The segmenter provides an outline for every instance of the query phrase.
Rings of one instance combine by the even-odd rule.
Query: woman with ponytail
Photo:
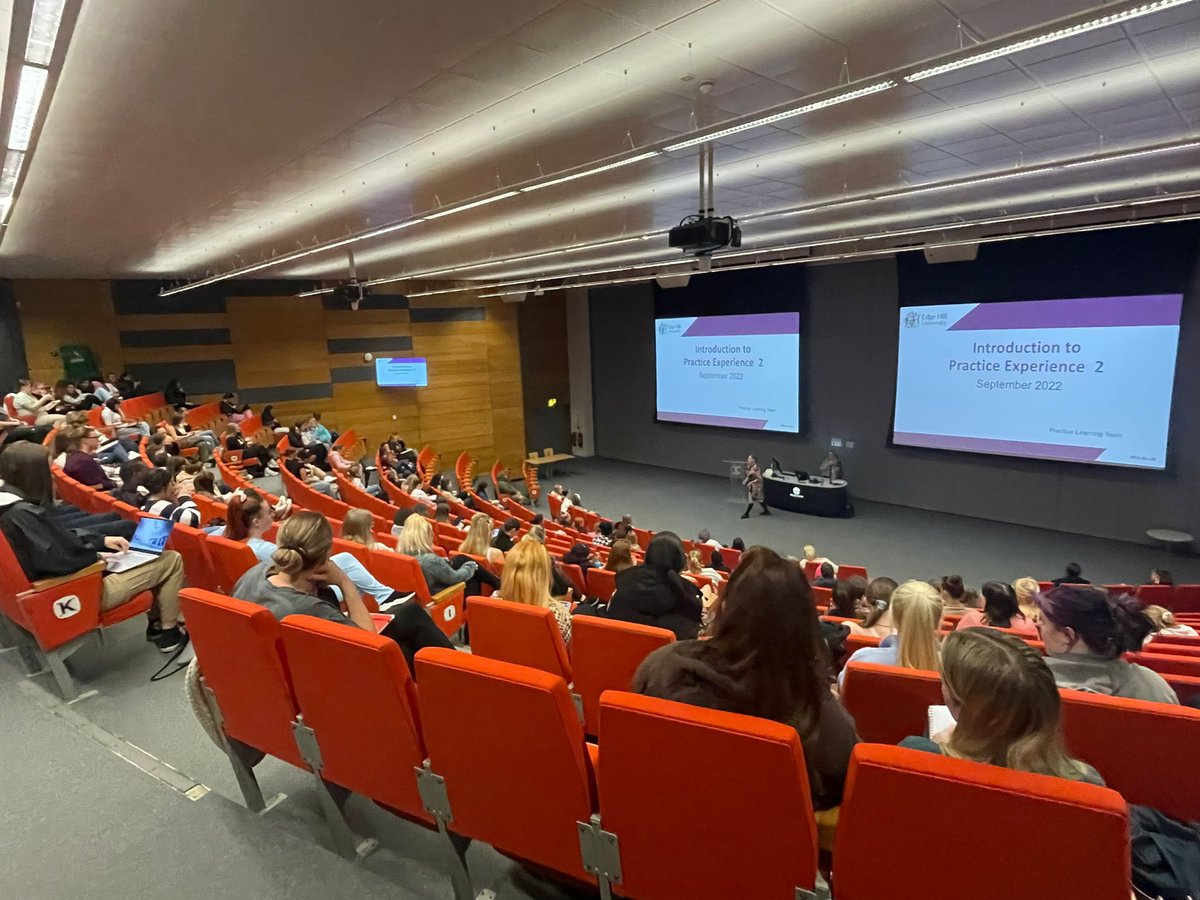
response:
[[[233,589],[233,597],[264,606],[279,620],[291,615],[307,615],[376,632],[375,624],[353,579],[335,559],[354,559],[346,553],[331,557],[333,531],[327,519],[314,511],[303,511],[295,514],[283,523],[269,560],[257,565],[242,576]],[[417,600],[394,602],[387,611],[392,621],[379,633],[394,640],[401,648],[412,670],[414,653],[426,646],[453,647]],[[347,610],[343,614],[339,602],[339,594]],[[246,509],[254,504],[246,497]]]
[[[943,642],[940,664],[944,699],[956,721],[953,728],[931,738],[907,737],[900,745],[1011,769],[1103,785],[1103,779],[1092,767],[1067,755],[1059,723],[1061,701],[1054,677],[1039,653],[1017,637],[977,626],[952,633]]]
[[[1059,586],[1039,595],[1037,599],[1040,615],[1038,630],[1048,655],[1047,662],[1059,687],[1155,702],[1178,704],[1177,695],[1159,674],[1143,666],[1130,663],[1121,658],[1124,653],[1139,651],[1154,626],[1135,599],[1128,595],[1111,597],[1104,591],[1087,586]]]

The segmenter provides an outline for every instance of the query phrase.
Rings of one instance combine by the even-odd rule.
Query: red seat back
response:
[[[828,607],[832,601],[832,588],[817,586],[812,586],[811,591],[813,598],[814,604]]]
[[[259,560],[248,544],[215,535],[209,535],[205,544],[215,577],[226,593],[231,592],[241,576],[258,564]]]
[[[839,565],[837,572],[837,579],[844,580],[857,576],[867,579],[868,575],[866,567],[853,565]]]
[[[426,648],[416,653],[416,669],[422,704],[422,723],[432,770],[443,777],[452,815],[451,831],[489,843],[501,852],[595,884],[595,880],[583,870],[576,822],[587,822],[595,807],[590,768],[583,733],[565,681],[545,672],[441,648]]]
[[[935,672],[853,661],[847,666],[841,692],[841,701],[854,719],[859,736],[865,741],[874,743],[895,744],[909,736],[926,734],[929,706],[944,704],[940,676]]]
[[[569,684],[572,679],[572,668],[554,613],[548,608],[530,606],[492,597],[472,597],[467,600],[472,652],[480,656],[513,664],[535,668],[562,678]]]
[[[232,590],[233,584],[224,585],[209,555],[207,545],[207,536],[204,531],[177,523],[171,531],[170,546],[182,556],[187,584],[192,587],[213,591]]]
[[[605,569],[590,568],[586,574],[588,594],[596,597],[603,602],[607,602],[615,591],[615,583],[616,573]]]
[[[1090,900],[1128,900],[1130,893],[1130,856],[1126,802],[1113,790],[1063,779],[1018,772],[904,748],[861,744],[854,749],[836,835],[833,880],[838,900],[965,898],[972,900],[1011,900],[1022,897],[1067,895]],[[940,853],[936,864],[915,864],[943,842],[947,833],[970,834],[973,846],[1006,845],[1016,833],[1038,850],[1019,859],[986,864],[973,852]]]
[[[681,900],[689,898],[793,898],[797,888],[813,891],[817,868],[817,835],[803,750],[796,730],[781,723],[611,690],[601,698],[602,762],[598,772],[602,828],[618,836],[622,878],[619,889],[623,896]]]
[[[182,608],[204,681],[216,696],[226,734],[250,746],[302,768],[307,768],[297,748],[292,728],[298,710],[281,655],[280,624],[264,607],[211,592],[189,588],[181,592]]]
[[[97,572],[36,592],[20,565],[6,537],[0,534],[0,613],[33,635],[43,650],[52,650],[98,627],[100,619],[101,573]]]
[[[572,585],[580,592],[580,596],[587,596],[587,585],[583,570],[579,565],[560,563],[558,565],[564,575]]]
[[[1182,761],[1194,758],[1200,743],[1200,710],[1166,704],[1062,690],[1062,720],[1064,736],[1071,755],[1088,763],[1098,770],[1109,787],[1119,792],[1129,803],[1150,806],[1185,821],[1200,821],[1200,782],[1187,767],[1181,768]]]
[[[1130,661],[1141,665],[1161,674],[1166,673],[1196,677],[1200,676],[1200,657],[1155,651],[1130,654],[1125,658]]]
[[[422,807],[414,770],[421,767],[426,754],[417,718],[416,689],[401,650],[394,640],[359,629],[309,616],[290,616],[283,621],[281,630],[289,671],[305,724],[314,731],[321,755],[322,777],[412,818],[433,825],[433,819]]]
[[[595,616],[580,616],[574,617],[572,625],[571,661],[574,678],[574,691],[582,700],[587,734],[599,735],[601,693],[607,690],[628,691],[636,669],[651,652],[674,641],[674,634],[669,630]]]

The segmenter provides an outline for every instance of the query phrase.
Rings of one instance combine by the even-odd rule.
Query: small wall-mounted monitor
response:
[[[425,358],[375,358],[377,385],[383,387],[425,387],[428,383],[427,364]]]

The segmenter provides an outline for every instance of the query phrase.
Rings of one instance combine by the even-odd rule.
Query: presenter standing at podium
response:
[[[746,461],[743,483],[746,487],[748,506],[740,518],[744,519],[748,518],[753,506],[757,502],[762,506],[762,515],[770,515],[770,511],[764,502],[763,483],[763,477],[754,456],[749,454]]]

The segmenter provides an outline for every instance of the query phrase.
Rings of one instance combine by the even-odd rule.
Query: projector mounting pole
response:
[[[347,248],[348,264],[348,276],[351,281],[356,281],[356,267],[353,249],[351,248]]]
[[[701,218],[712,216],[714,211],[713,184],[713,160],[714,150],[712,142],[705,142],[698,147],[699,183],[699,214]],[[714,86],[713,82],[705,80],[698,85],[699,96],[697,107],[697,128],[707,127],[711,122],[711,96]]]

